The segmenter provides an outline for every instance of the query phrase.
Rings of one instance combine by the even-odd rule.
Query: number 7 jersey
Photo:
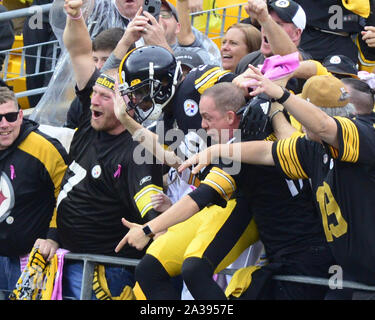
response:
[[[344,280],[348,274],[357,281],[372,285],[375,284],[375,157],[375,114],[349,119],[335,116],[338,129],[339,149],[308,140],[304,137],[292,138],[281,140],[273,145],[273,156],[276,166],[280,168],[287,177],[292,179],[305,178],[310,178],[316,205],[321,214],[322,224],[327,241],[331,248],[337,263],[343,268],[343,274]]]

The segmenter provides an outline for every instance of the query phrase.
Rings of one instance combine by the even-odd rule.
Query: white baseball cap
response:
[[[276,1],[271,1],[268,5],[270,10],[275,11],[280,18],[286,22],[293,23],[298,29],[304,30],[306,26],[306,15],[304,10],[299,4],[292,0],[278,0]]]

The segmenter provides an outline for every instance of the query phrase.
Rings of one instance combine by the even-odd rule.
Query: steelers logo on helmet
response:
[[[122,61],[119,68],[121,94],[128,96],[128,109],[135,109],[135,117],[137,121],[142,122],[151,116],[154,117],[162,112],[158,111],[153,113],[153,109],[162,109],[172,98],[175,92],[177,83],[181,78],[182,73],[180,65],[176,60],[173,54],[163,47],[155,46],[145,46],[134,49],[127,54]]]
[[[281,8],[287,8],[290,4],[291,3],[287,0],[280,0],[276,1],[275,5]]]

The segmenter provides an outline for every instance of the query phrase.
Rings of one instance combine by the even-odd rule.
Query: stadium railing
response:
[[[83,273],[81,287],[80,300],[90,300],[92,295],[92,286],[95,266],[98,264],[125,266],[136,266],[140,260],[136,259],[130,259],[118,257],[113,257],[101,255],[87,254],[66,253],[64,257],[65,260],[81,261],[83,264]],[[273,279],[281,281],[285,281],[315,285],[330,286],[330,279],[314,277],[294,275],[274,275]],[[363,291],[375,292],[375,286],[370,286],[354,281],[347,281],[343,280],[341,288],[348,288]],[[220,272],[222,274],[229,275],[233,275],[237,269],[227,268]],[[4,300],[9,293],[0,291],[0,300]],[[71,297],[63,297],[67,299],[71,299]]]

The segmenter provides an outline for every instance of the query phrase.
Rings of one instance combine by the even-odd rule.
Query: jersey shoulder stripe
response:
[[[280,165],[283,171],[286,175],[292,179],[307,179],[308,176],[303,169],[301,164],[298,158],[296,145],[297,146],[298,137],[290,138],[278,141],[276,146],[277,156],[279,160]]]
[[[205,184],[211,187],[216,191],[218,192],[221,197],[227,201],[229,200],[236,189],[236,184],[233,178],[223,170],[217,167],[213,167],[205,178],[201,183]]]
[[[359,135],[358,130],[354,122],[347,118],[341,117],[334,117],[340,123],[342,135],[341,138],[343,142],[343,148],[341,156],[342,161],[350,162],[354,163],[358,161],[359,155]]]
[[[161,193],[163,193],[162,187],[152,184],[150,184],[141,189],[134,197],[135,202],[138,209],[140,213],[142,218],[153,208],[151,200],[151,195]]]
[[[204,91],[212,86],[217,82],[218,82],[221,77],[230,72],[229,70],[223,70],[219,67],[214,67],[203,73],[203,75],[199,77],[199,78],[195,80],[195,87],[197,91],[202,95]]]

